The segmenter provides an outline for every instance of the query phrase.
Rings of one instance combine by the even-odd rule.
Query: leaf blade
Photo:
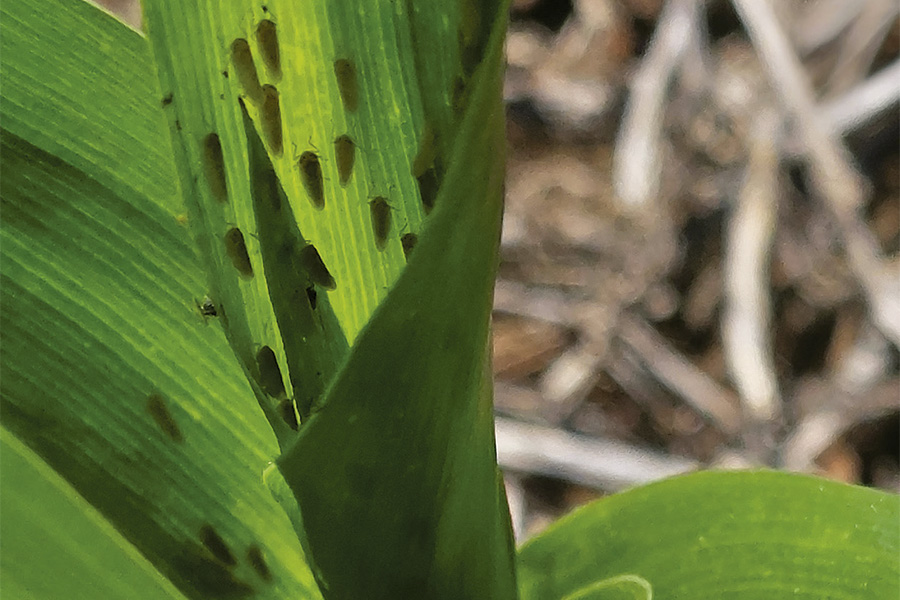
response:
[[[646,579],[653,586],[654,598],[752,598],[769,597],[828,598],[895,597],[900,590],[900,568],[896,561],[900,540],[896,525],[900,516],[900,501],[893,495],[804,476],[766,472],[709,472],[677,477],[602,499],[570,515],[519,549],[520,594],[523,599],[559,598],[601,579],[632,572]]]
[[[38,457],[4,428],[0,430],[0,444],[2,448],[4,492],[0,506],[3,523],[3,551],[0,555],[4,594],[23,599],[66,598],[73,600],[89,600],[100,597],[125,597],[140,589],[142,598],[184,600],[184,596],[165,578],[88,503]]]
[[[204,318],[199,304],[209,288],[184,220],[175,178],[148,47],[139,35],[89,4],[73,0],[38,0],[30,3],[2,3],[2,96],[2,227],[3,269],[0,287],[2,414],[4,426],[55,470],[189,597],[320,597],[289,523],[261,481],[262,470],[278,448],[270,430],[259,416],[251,390],[215,318]],[[220,540],[228,547],[236,566],[223,562]]]
[[[502,208],[503,122],[499,87],[503,26],[497,23],[473,98],[470,112],[462,125],[438,203],[401,277],[361,334],[321,410],[313,415],[277,463],[299,504],[302,527],[324,595],[329,599],[414,597],[429,598],[512,598],[515,594],[509,519],[496,465],[493,437],[488,332]]]

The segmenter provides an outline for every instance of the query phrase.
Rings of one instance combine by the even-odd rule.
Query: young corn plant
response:
[[[898,499],[885,493],[772,472],[696,474],[626,492],[579,510],[515,552],[493,444],[489,323],[501,217],[504,145],[501,91],[506,3],[475,0],[290,2],[286,0],[144,0],[146,38],[83,0],[34,0],[0,3],[2,214],[2,395],[2,538],[0,590],[4,598],[538,599],[689,598],[892,598],[900,594]]]

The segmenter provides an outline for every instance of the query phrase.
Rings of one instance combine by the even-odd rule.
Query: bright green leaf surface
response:
[[[330,392],[326,403],[301,430],[298,440],[276,463],[298,501],[307,543],[320,582],[328,599],[385,598],[507,599],[515,597],[509,522],[494,456],[488,333],[502,204],[503,156],[503,114],[500,94],[503,22],[494,28],[488,53],[475,79],[469,111],[459,132],[437,206],[402,276],[363,332]]]
[[[166,106],[182,183],[204,256],[213,276],[213,293],[226,310],[226,329],[231,342],[254,379],[261,380],[256,356],[263,345],[271,348],[302,418],[314,410],[356,336],[406,265],[406,246],[414,242],[447,164],[440,150],[452,141],[457,117],[450,99],[455,88],[461,99],[467,83],[457,28],[463,9],[455,3],[410,3],[386,1],[358,3],[231,0],[194,0],[179,2],[152,0],[145,3],[147,28],[157,56],[163,91],[172,101]],[[264,142],[284,199],[284,212],[262,218],[251,200],[254,182],[248,169],[249,153],[239,98]],[[319,280],[305,268],[292,270],[284,265],[302,265],[294,249],[273,245],[287,238],[263,234],[280,228],[298,228],[305,244],[312,244],[331,277]],[[226,236],[240,230],[249,266],[237,270]],[[283,445],[290,435],[278,431],[276,397],[260,401]],[[207,143],[215,133],[220,166],[211,170]],[[485,43],[480,31],[472,31],[463,48]],[[422,84],[421,73],[442,77],[438,88]]]
[[[3,525],[3,551],[0,555],[0,593],[6,598],[21,600],[45,600],[53,598],[72,600],[95,600],[99,598],[130,598],[139,589],[144,600],[185,598],[126,540],[72,488],[37,456],[4,429],[0,429],[0,454],[2,458],[4,494],[0,498],[0,519]]]
[[[128,196],[136,193],[154,199],[173,219],[184,211],[175,179],[169,139],[159,109],[159,87],[152,74],[151,58],[145,39],[84,0],[30,0],[26,2],[0,2],[0,18],[3,24],[0,45],[3,81],[1,113],[3,130],[13,133],[79,169],[89,171],[93,178],[115,193]],[[97,137],[102,133],[115,138]]]
[[[852,487],[811,477],[773,472],[707,472],[675,478],[606,498],[574,512],[522,547],[518,559],[521,597],[525,600],[554,600],[579,597],[578,592],[599,581],[622,574],[637,574],[651,584],[654,600],[720,598],[749,599],[785,598],[830,599],[898,598],[900,588],[900,498],[870,489]]]
[[[254,395],[215,317],[202,318],[197,305],[209,289],[189,232],[179,217],[182,210],[148,47],[138,34],[81,0],[0,3],[2,20],[2,225],[3,270],[0,285],[3,426],[57,472],[189,598],[315,598],[319,596],[288,519],[262,483],[261,473],[279,448],[255,403]]]

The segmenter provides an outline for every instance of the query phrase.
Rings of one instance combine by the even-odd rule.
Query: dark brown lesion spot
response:
[[[343,102],[345,109],[351,112],[355,112],[358,108],[359,94],[356,68],[349,59],[343,58],[335,61],[334,66],[335,75],[337,80],[339,92]]]
[[[164,108],[168,106],[173,102],[174,98],[173,92],[169,92],[162,98],[161,102],[161,106]]]
[[[272,577],[271,573],[264,555],[260,547],[253,543],[248,549],[247,554],[247,560],[253,569],[263,580],[270,581]]]
[[[245,277],[253,277],[253,269],[242,232],[237,228],[230,228],[224,237],[225,249],[235,268]]]
[[[306,288],[306,293],[309,303],[311,309],[315,310],[317,305],[317,293],[314,287],[315,286],[311,286]]]
[[[298,163],[298,167],[300,171],[301,179],[312,204],[319,209],[323,209],[325,204],[323,175],[319,158],[314,152],[306,151],[301,154]]]
[[[183,442],[183,436],[176,422],[170,412],[163,397],[158,394],[151,394],[147,400],[147,409],[157,426],[171,439],[176,442]]]
[[[233,567],[237,565],[237,560],[222,537],[218,533],[210,524],[204,524],[200,530],[200,540],[203,545],[217,561],[229,567]]]

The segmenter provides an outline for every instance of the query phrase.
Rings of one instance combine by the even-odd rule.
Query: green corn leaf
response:
[[[470,83],[468,60],[483,50],[490,28],[459,27],[465,13],[479,15],[490,25],[503,8],[498,5],[485,9],[469,3],[367,2],[363,11],[339,2],[318,3],[190,0],[179,2],[150,0],[145,3],[147,29],[156,56],[180,178],[216,301],[223,307],[228,338],[261,393],[258,400],[283,447],[292,436],[282,421],[295,426],[294,403],[302,420],[315,410],[357,335],[404,268],[443,178],[447,149],[454,139]],[[245,117],[262,141],[266,161],[251,160]],[[266,163],[266,174],[252,170]],[[278,196],[277,209],[268,201]]]
[[[261,474],[279,446],[258,409],[252,390],[223,334],[219,318],[200,314],[208,282],[185,221],[157,84],[147,44],[138,34],[81,0],[39,0],[0,4],[2,23],[2,146],[0,150],[3,266],[0,284],[2,417],[13,447],[25,446],[44,462],[41,473],[56,472],[85,499],[68,503],[32,498],[36,526],[82,511],[81,521],[108,520],[99,530],[115,529],[188,598],[315,598],[320,597],[290,523],[263,483]],[[11,510],[21,510],[28,488],[17,485],[3,455],[3,493]],[[4,516],[4,560],[23,560],[6,541],[8,522]]]
[[[441,589],[446,597],[509,597],[514,593],[508,520],[497,476],[492,437],[487,335],[501,204],[503,124],[499,90],[504,7],[461,3],[374,2],[358,13],[338,5],[197,1],[177,3],[158,0],[146,3],[147,26],[160,66],[161,86],[175,98],[167,109],[183,185],[217,295],[226,311],[229,339],[260,388],[277,391],[259,402],[268,413],[281,393],[294,400],[306,425],[280,464],[286,481],[303,510],[285,501],[303,539],[314,556],[328,598],[434,596]],[[255,358],[264,345],[288,380],[266,386]],[[384,444],[386,434],[416,430],[399,444]],[[475,75],[483,51],[492,50],[478,85]],[[434,224],[422,231],[423,218],[438,201]],[[357,335],[383,300],[357,350]],[[384,299],[410,258],[410,267],[388,299]],[[350,350],[345,366],[326,396],[324,392]],[[380,492],[362,492],[374,476]],[[338,531],[330,521],[335,511],[343,516]],[[439,346],[420,344],[422,334]],[[387,543],[381,533],[396,526]]]
[[[488,54],[474,78],[471,101],[448,162],[447,175],[431,217],[404,273],[364,330],[331,389],[324,407],[312,416],[277,463],[299,506],[307,546],[326,599],[371,598],[515,598],[508,514],[496,466],[493,442],[490,369],[488,362],[488,329],[500,226],[503,170],[503,114],[500,94],[503,22],[493,30]]]
[[[204,111],[210,94],[175,94],[192,87],[156,87],[141,38],[78,0],[3,7],[3,21],[16,35],[4,35],[3,170],[3,223],[4,424],[74,487],[188,597],[317,597],[287,521],[257,477],[276,448],[248,401],[255,395],[280,443],[291,436],[283,401],[297,399],[305,416],[361,327],[403,268],[449,163],[445,148],[462,155],[455,131],[469,96],[447,104],[451,92],[422,85],[423,65],[438,64],[434,56],[414,62],[408,48],[427,47],[432,40],[411,39],[412,22],[422,17],[418,7],[381,5],[382,41],[365,42],[403,59],[375,61],[365,46],[354,48],[373,69],[353,86],[339,81],[328,102],[312,102],[303,110],[360,110],[367,103],[387,102],[352,123],[361,138],[388,142],[385,152],[357,152],[352,168],[345,154],[347,133],[335,138],[333,164],[339,182],[397,179],[388,188],[410,188],[396,197],[346,192],[366,207],[357,220],[349,203],[323,229],[305,228],[297,200],[319,204],[331,184],[308,176],[327,164],[299,160],[294,175],[282,169],[267,99],[240,82],[246,109],[239,123],[259,135],[267,152],[250,157],[248,130],[187,135],[205,129],[192,110]],[[493,457],[486,329],[499,220],[502,154],[484,162],[485,180],[453,191],[482,199],[482,218],[462,239],[486,232],[467,260],[458,260],[466,246],[458,242],[454,260],[477,274],[457,293],[472,292],[474,312],[460,309],[456,314],[477,317],[458,354],[470,375],[461,379],[465,402],[451,409],[459,419],[478,413],[475,432],[437,430],[461,465],[455,472],[474,476],[473,483],[440,499],[465,535],[442,535],[437,567],[444,580],[455,567],[472,568],[469,596],[493,587],[501,598],[513,593],[508,524]],[[484,86],[490,135],[466,134],[486,154],[503,144],[497,79],[502,28],[493,31],[492,84]],[[317,273],[328,251],[308,253],[309,241],[329,236],[351,236],[332,246],[359,251],[348,262],[362,274],[340,295],[341,267]],[[301,285],[317,325],[308,341],[283,317]],[[266,49],[266,28],[254,29],[265,69],[275,79],[295,73]],[[156,33],[165,42],[160,79],[176,79],[177,43]],[[167,112],[182,189],[173,183],[170,149],[160,125],[160,110]],[[458,69],[468,78],[474,70],[461,56],[488,39],[470,32],[463,36]],[[259,201],[273,193],[295,216],[281,221]],[[474,552],[460,550],[485,523],[490,531]],[[297,386],[309,364],[321,367],[310,387]],[[397,90],[372,89],[384,80],[411,83]],[[286,251],[295,269],[279,271],[278,251]],[[248,385],[227,346],[226,336],[250,380]],[[266,242],[242,234],[245,222],[256,236],[265,228]],[[349,14],[329,17],[341,26],[357,18]],[[437,515],[431,510],[421,532],[434,528]],[[345,78],[344,66],[334,59],[335,77]],[[487,508],[469,515],[469,500]],[[188,64],[206,56],[193,47]],[[355,24],[360,30],[379,31],[368,22]],[[437,30],[448,30],[445,10]],[[223,200],[231,212],[214,213]],[[213,274],[208,282],[199,263]],[[190,242],[200,241],[200,257]]]
[[[166,579],[88,503],[38,456],[4,429],[0,429],[0,453],[2,457],[4,492],[0,501],[0,517],[3,523],[3,551],[0,555],[3,596],[20,600],[45,600],[51,598],[65,598],[69,600],[88,600],[132,597],[136,590],[141,590],[141,599],[185,600],[184,596]]]
[[[553,600],[578,597],[594,583],[625,574],[635,574],[651,584],[654,600],[681,598],[700,599],[824,598],[847,599],[900,597],[900,498],[880,491],[844,485],[812,477],[773,472],[705,472],[671,479],[602,499],[571,514],[522,547],[518,557],[520,596],[525,600]]]
[[[13,597],[320,598],[299,544],[306,545],[326,598],[515,598],[510,529],[493,450],[488,325],[500,219],[503,145],[499,84],[505,3],[378,1],[357,12],[340,3],[147,1],[147,18],[158,74],[145,39],[81,0],[2,2],[0,148],[3,269],[0,278],[0,395],[3,496],[2,590]],[[900,502],[892,495],[797,476],[766,473],[699,473],[607,498],[567,518],[521,549],[519,589],[523,598],[820,598],[897,597],[900,593]]]

